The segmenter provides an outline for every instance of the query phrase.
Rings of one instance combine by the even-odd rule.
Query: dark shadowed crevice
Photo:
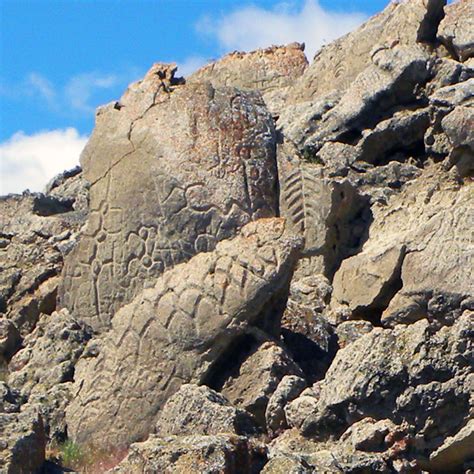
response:
[[[221,390],[226,380],[233,376],[238,375],[240,367],[247,358],[255,351],[259,343],[253,335],[245,333],[236,337],[216,360],[201,381],[205,385],[214,390],[219,391]]]
[[[73,211],[74,200],[72,199],[60,200],[56,198],[49,196],[40,195],[35,197],[33,205],[33,213],[39,216],[43,217],[66,213]]]

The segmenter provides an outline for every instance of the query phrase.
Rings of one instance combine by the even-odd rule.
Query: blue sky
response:
[[[184,0],[0,0],[0,159],[2,163],[0,194],[30,188],[38,191],[53,174],[73,164],[93,127],[95,107],[120,97],[128,83],[141,78],[154,61],[177,62],[185,75],[205,63],[235,49],[247,50],[276,43],[306,40],[309,56],[322,44],[354,28],[367,17],[383,9],[387,0],[294,0],[290,1]]]

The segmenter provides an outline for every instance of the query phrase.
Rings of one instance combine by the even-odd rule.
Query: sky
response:
[[[201,66],[235,50],[249,51],[256,48],[296,41],[305,42],[309,60],[322,45],[354,29],[369,17],[385,7],[389,0],[292,0],[288,1],[246,0],[0,0],[0,194],[26,190],[41,191],[53,176],[78,164],[80,154],[94,126],[94,111],[96,107],[119,98],[129,83],[140,79],[154,62],[177,62],[179,75],[188,75]]]

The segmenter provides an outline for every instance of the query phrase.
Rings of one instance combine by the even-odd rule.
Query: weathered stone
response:
[[[317,404],[317,394],[311,387],[306,389],[294,400],[286,405],[284,409],[287,422],[290,427],[295,427],[300,429],[308,416],[316,410]]]
[[[303,378],[293,375],[287,375],[281,380],[273,394],[271,395],[265,412],[266,426],[268,431],[277,432],[288,427],[285,415],[284,409],[286,405],[297,397],[306,387],[306,382]]]
[[[291,139],[298,147],[316,158],[318,152],[325,143],[338,142],[361,147],[360,154],[370,158],[370,148],[378,145],[383,158],[391,149],[395,149],[401,138],[401,131],[406,129],[409,142],[416,142],[428,126],[426,111],[419,111],[414,114],[397,116],[380,125],[375,134],[371,134],[372,139],[363,134],[364,130],[373,128],[382,117],[389,117],[400,108],[416,102],[417,90],[429,79],[429,55],[419,46],[406,47],[401,45],[393,46],[383,44],[375,46],[370,56],[371,62],[361,74],[351,77],[350,85],[338,99],[330,102],[331,108],[315,111],[312,102],[304,106],[289,106],[283,111],[278,123],[287,138]],[[414,132],[409,132],[411,125]],[[381,141],[382,136],[387,139]]]
[[[112,329],[96,342],[97,349],[80,360],[76,366],[75,379],[75,394],[67,412],[69,434],[79,443],[87,442],[120,445],[135,441],[149,432],[156,422],[156,415],[166,399],[178,390],[183,383],[208,383],[219,369],[226,352],[238,339],[258,326],[266,324],[266,318],[279,319],[280,315],[271,305],[286,288],[301,244],[300,240],[286,234],[284,219],[263,219],[247,225],[235,239],[219,243],[214,252],[196,255],[189,263],[180,265],[164,274],[152,288],[145,290],[131,303],[118,312],[113,320]]]
[[[71,316],[66,309],[48,315],[42,315],[34,331],[24,339],[24,348],[15,354],[9,365],[9,375],[8,382],[12,389],[17,391],[23,402],[28,400],[40,407],[40,411],[45,426],[45,430],[51,439],[62,441],[65,436],[66,430],[64,418],[64,410],[71,396],[70,392],[76,363],[82,353],[87,342],[91,337],[91,330]]]
[[[340,348],[344,348],[344,347],[360,338],[362,336],[369,333],[373,330],[373,326],[370,322],[361,320],[359,321],[347,321],[343,322],[336,327],[336,332],[338,340],[338,344]]]
[[[59,296],[62,305],[97,329],[107,329],[116,310],[133,299],[145,285],[149,286],[166,270],[200,252],[212,250],[217,242],[233,236],[239,228],[253,219],[274,216],[277,209],[276,192],[275,132],[273,122],[258,92],[242,92],[233,88],[215,88],[209,83],[184,84],[174,77],[176,66],[155,64],[142,81],[131,85],[119,102],[99,109],[94,132],[81,157],[84,176],[90,183],[90,215],[79,245],[67,259]]]
[[[197,473],[210,474],[215,473],[238,474],[243,472],[253,474],[260,472],[266,460],[265,449],[257,444],[253,443],[246,438],[233,435],[225,435],[203,436],[196,435],[183,437],[176,436],[163,438],[152,436],[145,442],[133,444],[127,457],[119,466],[107,472],[119,474],[139,474],[145,472],[149,472],[181,474]]]
[[[316,442],[303,437],[294,430],[288,430],[270,443],[269,448],[269,455],[268,472],[287,472],[279,470],[285,466],[294,469],[294,473],[312,473],[316,472],[333,473],[384,473],[391,472],[387,461],[391,460],[389,453],[367,453],[356,450],[349,439],[341,440],[337,442]]]
[[[10,388],[5,382],[1,381],[0,384],[0,413],[11,413],[19,411],[19,406],[18,397],[12,392]]]
[[[387,43],[406,45],[412,45],[418,41],[435,41],[439,22],[443,15],[443,8],[446,2],[442,0],[413,0],[400,2],[391,2],[384,11],[370,19],[358,29],[322,48],[315,56],[314,60],[303,75],[297,82],[293,90],[291,98],[296,101],[303,101],[325,96],[333,91],[343,91],[347,89],[358,75],[363,72],[370,63],[371,54],[375,41],[380,44]]]
[[[49,196],[56,197],[62,200],[72,203],[72,207],[77,211],[81,211],[87,214],[89,207],[88,196],[89,198],[89,185],[83,176],[81,168],[78,166],[70,170],[63,172],[51,180],[47,185],[44,193]]]
[[[310,275],[321,273],[330,277],[343,259],[357,250],[371,220],[371,215],[368,209],[368,198],[360,195],[355,187],[347,180],[340,182],[324,178],[321,165],[307,162],[289,141],[279,145],[277,149],[280,189],[280,214],[287,218],[294,231],[305,236],[305,245],[304,254],[313,257]]]
[[[187,83],[209,81],[215,88],[222,87],[235,87],[241,90],[257,90],[261,92],[267,106],[272,113],[277,115],[284,105],[288,93],[292,85],[304,72],[308,64],[304,51],[304,45],[293,43],[286,46],[273,46],[248,53],[234,52],[227,55],[218,61],[205,66],[193,74],[187,79]]]
[[[332,306],[347,304],[351,310],[357,311],[355,316],[380,321],[385,325],[392,325],[398,322],[411,322],[424,317],[451,320],[460,314],[463,300],[470,297],[472,290],[472,264],[473,249],[469,237],[469,218],[472,196],[472,183],[468,182],[461,186],[457,179],[449,176],[437,165],[427,170],[398,196],[394,196],[389,205],[373,208],[375,217],[370,230],[370,236],[361,253],[344,261],[334,278]]]
[[[45,457],[46,438],[41,417],[36,407],[27,405],[18,413],[0,413],[0,472],[7,474],[30,473],[38,472],[44,463]]]
[[[438,448],[430,457],[429,468],[435,472],[439,472],[456,469],[461,469],[464,463],[474,458],[474,419],[472,419],[453,436],[446,439],[441,447]]]
[[[394,423],[390,420],[383,420],[377,421],[371,418],[364,418],[364,419],[353,424],[340,438],[341,441],[350,440],[355,449],[361,451],[366,451],[370,452],[383,451],[387,448],[385,439],[391,432],[395,431],[396,427]]]
[[[54,197],[26,192],[22,195],[11,195],[0,198],[0,235],[2,243],[0,250],[0,312],[15,325],[21,336],[25,336],[33,330],[41,313],[51,314],[56,306],[57,276],[62,268],[63,258],[67,250],[61,246],[67,244],[73,246],[85,217],[83,213],[76,211],[58,195]],[[20,346],[15,344],[9,348],[8,358],[12,356]],[[56,240],[59,235],[63,235],[62,241]]]
[[[472,0],[460,0],[449,5],[445,9],[445,16],[440,25],[438,31],[438,36],[440,39],[459,61],[465,61],[474,55],[474,5]]]
[[[159,415],[156,426],[156,433],[161,436],[180,435],[215,435],[221,433],[231,433],[240,435],[257,433],[256,426],[250,415],[244,411],[234,407],[230,403],[224,396],[205,386],[199,386],[191,384],[185,384],[175,394],[168,399]]]
[[[362,310],[364,318],[370,317],[369,312],[380,313],[388,306],[392,292],[400,279],[400,271],[405,254],[405,246],[391,247],[384,249],[378,248],[377,254],[366,259],[364,266],[360,266],[360,258],[356,256],[348,259],[343,262],[340,269],[336,274],[333,283],[333,298],[340,304],[348,305],[353,313],[359,314]]]
[[[398,326],[393,330],[385,330],[378,328],[339,351],[324,380],[319,383],[319,395],[311,411],[300,410],[299,416],[306,414],[302,427],[303,432],[321,438],[336,437],[344,429],[360,419],[367,416],[377,419],[389,419],[396,424],[407,423],[416,435],[416,441],[413,445],[413,454],[423,459],[428,454],[439,447],[445,437],[455,434],[466,422],[472,409],[471,388],[473,353],[473,315],[466,313],[451,326],[438,327],[424,320],[409,326]],[[288,406],[298,406],[298,399],[304,397],[304,393]]]
[[[43,315],[33,332],[24,339],[24,348],[17,353],[11,361],[9,366],[10,372],[9,385],[19,391],[26,399],[33,390],[47,390],[55,385],[72,380],[75,363],[79,358],[87,342],[91,337],[91,331],[83,323],[79,322],[64,309],[49,315]]]
[[[270,398],[285,375],[295,375],[300,377],[304,374],[284,349],[273,342],[265,342],[253,351],[224,383],[221,392],[235,405],[253,414],[261,426],[265,427],[265,413]]]
[[[332,359],[336,348],[335,342],[334,331],[324,314],[331,295],[332,288],[326,278],[322,275],[316,275],[298,278],[296,272],[290,287],[288,303],[282,318],[282,335],[284,343],[295,361],[302,369],[308,382],[311,383],[322,378]]]
[[[273,458],[266,464],[261,472],[264,474],[309,474],[315,471],[314,469],[301,459],[296,456],[286,455],[288,456],[277,456]]]
[[[21,337],[19,332],[15,324],[10,320],[4,317],[0,317],[0,358],[7,362],[12,356],[19,348],[21,344]]]
[[[469,107],[463,106],[457,107],[442,120],[441,124],[443,129],[447,136],[449,141],[453,148],[449,158],[450,164],[455,165],[461,177],[474,176],[474,101],[473,99]],[[472,98],[474,99],[474,80],[472,83]]]

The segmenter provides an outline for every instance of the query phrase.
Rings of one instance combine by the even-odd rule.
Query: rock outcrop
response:
[[[157,421],[156,432],[161,436],[201,434],[199,435],[215,435],[221,433],[233,433],[239,435],[249,435],[256,434],[257,430],[255,422],[249,413],[235,407],[221,394],[205,386],[188,384],[182,386],[174,395],[169,398],[160,413]]]
[[[146,289],[114,316],[111,330],[86,350],[86,355],[76,364],[74,397],[66,412],[69,432],[76,442],[106,445],[125,445],[142,438],[152,431],[159,410],[167,398],[175,393],[183,383],[205,383],[217,377],[227,350],[236,342],[247,334],[251,337],[252,331],[275,326],[279,311],[277,295],[285,292],[302,241],[285,233],[285,224],[283,219],[263,219],[246,226],[239,237],[219,243],[213,252],[201,254],[165,273],[152,288]]]
[[[394,2],[355,31],[322,48],[309,65],[302,45],[275,46],[246,53],[234,52],[183,79],[176,76],[176,65],[155,63],[143,80],[131,85],[120,100],[97,110],[95,130],[81,157],[81,167],[55,177],[43,193],[0,197],[0,470],[10,473],[73,469],[80,472],[282,473],[438,473],[471,472],[474,467],[473,436],[474,394],[474,294],[473,289],[474,65],[472,0],[406,0]]]
[[[99,330],[107,329],[115,311],[128,302],[166,270],[200,252],[212,250],[217,242],[233,236],[239,228],[253,219],[274,216],[277,211],[275,192],[276,183],[275,138],[274,124],[258,92],[242,92],[234,88],[215,88],[207,82],[183,85],[181,80],[174,78],[175,66],[157,64],[147,74],[144,80],[132,85],[118,102],[99,109],[96,118],[96,128],[81,157],[85,177],[90,183],[90,215],[80,243],[67,260],[60,293],[61,304]]]
[[[234,52],[215,62],[203,67],[189,77],[187,83],[209,81],[215,87],[235,87],[241,90],[260,91],[269,110],[272,114],[277,116],[284,107],[288,94],[292,89],[293,84],[303,73],[308,66],[308,62],[304,53],[304,45],[297,43],[293,43],[286,46],[274,46],[248,53]]]

